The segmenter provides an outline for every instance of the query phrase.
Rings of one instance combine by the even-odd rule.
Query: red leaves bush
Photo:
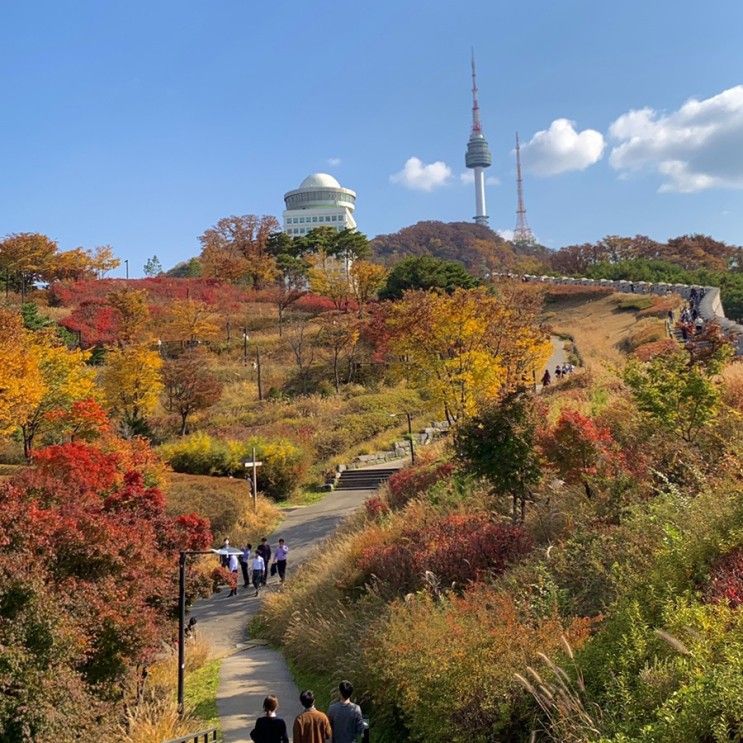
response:
[[[367,549],[362,553],[359,564],[365,582],[374,576],[388,589],[394,592],[414,591],[422,586],[425,571],[430,571],[436,575],[442,586],[459,585],[478,580],[485,573],[498,575],[510,564],[518,560],[531,550],[532,542],[527,532],[520,526],[493,522],[484,514],[453,514],[438,519],[432,523],[407,527],[395,543]]]
[[[438,482],[447,478],[453,473],[454,465],[451,461],[442,463],[424,464],[405,468],[400,470],[391,476],[388,481],[389,503],[393,509],[402,508],[407,502],[421,494]]]
[[[386,514],[390,511],[389,507],[383,499],[377,496],[373,496],[365,501],[364,506],[368,518],[375,520]]]
[[[165,513],[163,496],[159,489],[147,487],[140,472],[117,472],[118,456],[84,443],[72,443],[40,450],[35,457],[35,468],[0,486],[0,646],[14,664],[11,673],[13,693],[0,701],[0,731],[26,730],[12,740],[62,740],[71,729],[79,733],[93,708],[113,717],[122,712],[116,703],[126,699],[126,690],[136,688],[137,675],[161,650],[163,643],[172,640],[177,588],[177,551],[184,548],[205,549],[213,540],[207,522],[195,515],[173,519]],[[90,734],[104,723],[99,718],[87,729]],[[0,669],[0,686],[8,678]]]
[[[738,548],[719,559],[713,567],[704,593],[705,599],[708,603],[726,603],[732,608],[737,608],[743,605],[743,548]]]

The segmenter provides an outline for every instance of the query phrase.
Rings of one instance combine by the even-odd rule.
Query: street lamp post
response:
[[[252,461],[248,461],[244,462],[244,468],[252,468],[251,486],[253,501],[254,511],[257,511],[257,468],[263,464],[261,461],[257,461],[256,456],[256,448],[252,447]]]
[[[247,354],[249,335],[246,328],[243,328],[243,365],[247,367]]]
[[[129,261],[130,260],[126,259],[124,260],[125,266],[125,276],[128,281],[129,277]]]
[[[186,558],[191,555],[212,554],[219,554],[219,550],[199,551],[181,550],[179,554],[179,588],[178,611],[178,669],[177,692],[177,705],[178,713],[181,717],[184,712],[185,661],[185,631],[186,625],[185,621],[186,609]]]

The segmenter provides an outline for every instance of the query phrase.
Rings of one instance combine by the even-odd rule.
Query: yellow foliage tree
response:
[[[401,373],[425,389],[432,398],[439,401],[450,421],[472,414],[484,403],[522,384],[528,371],[539,366],[550,357],[550,340],[537,324],[538,302],[528,301],[530,297],[497,297],[480,288],[471,290],[457,289],[451,295],[422,291],[408,291],[400,301],[390,305],[387,324],[390,335],[390,349],[396,357],[396,364]],[[514,306],[510,303],[524,299],[524,306]]]
[[[35,438],[50,424],[46,416],[53,410],[69,410],[75,402],[87,399],[96,399],[99,395],[95,380],[95,370],[86,363],[91,353],[75,349],[70,349],[60,343],[52,333],[37,333],[35,338],[36,354],[43,384],[43,394],[35,405],[31,407],[25,417],[19,419],[18,424],[21,431],[26,459],[31,457]]]
[[[311,258],[311,267],[309,271],[309,282],[311,291],[329,298],[333,303],[337,310],[347,310],[349,301],[352,295],[352,287],[349,273],[343,260],[328,256],[321,252]]]
[[[125,348],[116,348],[108,352],[105,366],[102,373],[102,385],[108,407],[130,430],[136,432],[141,429],[146,415],[154,410],[163,389],[161,377],[162,359],[158,353],[143,345],[135,345]]]
[[[0,434],[6,435],[16,429],[20,421],[25,420],[44,395],[45,387],[39,365],[39,351],[32,341],[32,334],[24,329],[20,315],[5,309],[0,309]]]
[[[147,291],[125,287],[111,292],[107,296],[107,301],[115,310],[118,316],[118,324],[117,341],[121,347],[139,343],[144,343],[151,338],[150,327],[150,314]]]
[[[218,315],[210,310],[208,305],[202,301],[187,298],[173,301],[166,309],[162,331],[163,339],[185,342],[190,342],[214,339],[219,336],[221,329]]]
[[[386,268],[370,261],[362,260],[353,261],[350,271],[351,285],[353,295],[359,306],[359,313],[361,314],[365,305],[373,298],[375,297],[380,288],[384,285],[388,272]]]

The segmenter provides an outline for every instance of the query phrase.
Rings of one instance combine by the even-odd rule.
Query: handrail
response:
[[[191,733],[185,736],[162,742],[165,743],[217,743],[219,739],[219,734],[217,728],[213,728],[195,733]]]

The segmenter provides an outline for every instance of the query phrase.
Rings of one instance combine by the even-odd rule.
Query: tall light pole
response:
[[[247,331],[247,327],[245,327],[242,334],[243,338],[243,365],[247,367],[247,354],[249,335]]]
[[[129,263],[128,259],[126,259],[124,260],[125,266],[125,276],[128,281],[129,278]]]

